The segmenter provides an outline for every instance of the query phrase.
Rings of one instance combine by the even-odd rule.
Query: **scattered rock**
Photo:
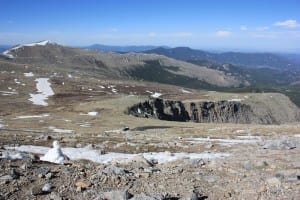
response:
[[[42,168],[38,168],[34,170],[34,173],[38,175],[40,177],[45,177],[46,174],[50,172],[51,169],[48,167],[40,167]]]
[[[53,138],[49,135],[48,135],[44,137],[44,140],[47,141],[52,139]]]
[[[3,176],[2,177],[1,175],[0,180],[9,181],[15,179],[10,175],[5,175]]]
[[[285,177],[286,182],[296,182],[300,181],[300,176],[295,175],[291,175],[287,177]]]
[[[247,161],[244,163],[243,162],[243,166],[246,170],[250,170],[254,168],[253,164],[251,163],[253,162]]]
[[[214,144],[210,143],[206,145],[205,144],[205,148],[210,149],[214,147]]]
[[[273,178],[268,178],[266,181],[269,186],[272,187],[280,187],[281,183],[281,180],[280,179],[276,177],[271,177]]]
[[[38,156],[34,154],[28,154],[29,158],[33,161],[31,162],[35,162],[40,160],[39,156]]]
[[[50,197],[51,200],[62,200],[62,197],[58,194],[60,193],[55,192],[51,192]]]
[[[191,200],[199,200],[198,195],[197,193],[193,191],[191,196]]]
[[[50,179],[54,177],[54,174],[50,172],[46,174],[45,177],[46,179]]]
[[[77,185],[77,188],[85,189],[91,186],[91,183],[89,181],[85,180],[80,180],[76,182],[75,185],[76,187]]]
[[[263,148],[266,149],[277,150],[292,149],[296,148],[298,148],[296,147],[300,145],[297,142],[297,141],[292,140],[288,138],[281,138],[283,139],[269,141],[269,142],[264,145]]]
[[[83,189],[81,187],[77,187],[76,190],[76,192],[82,192]]]
[[[124,191],[120,190],[117,190],[113,191],[105,192],[103,195],[104,199],[111,200],[127,200],[131,198],[132,197],[134,197],[126,190]]]
[[[124,175],[126,173],[124,169],[120,167],[118,167],[114,165],[111,165],[107,167],[103,170],[103,174],[104,173],[108,175],[114,174],[117,175]]]
[[[254,166],[257,168],[263,168],[268,166],[268,163],[265,161],[256,161],[255,163],[254,161]]]
[[[212,183],[213,183],[219,180],[220,178],[221,177],[210,175],[209,176],[205,176],[203,177],[207,182]]]
[[[35,196],[40,195],[44,193],[41,186],[34,186],[31,190],[31,194]]]
[[[20,169],[24,170],[27,170],[28,169],[28,165],[26,163],[22,165],[21,164]]]

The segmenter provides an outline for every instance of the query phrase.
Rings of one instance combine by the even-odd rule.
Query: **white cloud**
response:
[[[248,27],[244,25],[242,25],[241,27],[240,25],[240,30],[245,31],[249,30],[248,29]]]
[[[214,35],[215,37],[224,38],[230,37],[232,34],[232,32],[224,30],[220,30],[214,33]]]
[[[295,20],[290,19],[288,20],[283,21],[279,21],[273,24],[276,26],[278,26],[286,28],[296,28],[300,26],[300,24]]]

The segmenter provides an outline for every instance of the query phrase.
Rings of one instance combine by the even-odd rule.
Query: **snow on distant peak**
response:
[[[25,44],[19,45],[18,45],[7,50],[2,53],[2,54],[8,58],[13,59],[11,58],[15,58],[14,57],[11,53],[12,50],[16,50],[21,48],[23,47],[38,46],[44,46],[48,44],[54,44],[54,43],[48,40],[43,40],[43,41],[32,43]]]
[[[21,48],[19,47],[28,46],[44,46],[48,44],[53,44],[51,41],[47,40],[43,40],[43,41],[32,43],[25,44],[21,45],[19,45],[16,47],[15,47],[11,49],[16,49],[17,47]]]

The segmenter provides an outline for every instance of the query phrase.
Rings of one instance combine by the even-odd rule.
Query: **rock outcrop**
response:
[[[267,105],[265,102],[235,101],[229,101],[225,100],[217,101],[190,101],[186,102],[182,101],[165,100],[158,98],[152,98],[142,103],[136,104],[128,109],[129,114],[139,117],[152,118],[171,121],[189,121],[207,123],[213,122],[214,123],[240,123],[247,124],[251,123],[264,124],[279,124],[287,122],[294,122],[299,121],[299,110],[294,104],[291,109],[290,101],[287,99],[284,100],[288,101],[285,106],[278,103],[276,105],[270,101]]]
[[[195,122],[207,122],[228,123],[228,122],[235,123],[251,123],[251,118],[253,118],[253,112],[250,106],[239,102],[227,101],[219,101],[217,102],[198,102],[194,103],[194,102],[190,103],[190,112],[191,120]]]
[[[179,101],[166,101],[162,99],[158,98],[154,98],[156,99],[151,99],[142,103],[135,105],[128,110],[129,114],[135,115],[135,116],[139,117],[152,118],[156,118],[161,120],[176,121],[189,121],[190,117],[188,111],[187,112],[183,103]]]

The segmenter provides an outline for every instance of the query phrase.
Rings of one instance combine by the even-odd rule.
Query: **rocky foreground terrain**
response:
[[[258,126],[210,125],[206,125],[195,128],[183,127],[179,128],[153,127],[143,127],[146,129],[106,132],[97,136],[97,142],[87,143],[76,135],[69,136],[61,135],[44,136],[29,134],[23,136],[17,135],[22,141],[3,145],[1,149],[1,168],[0,179],[2,199],[142,199],[296,199],[300,198],[300,162],[299,158],[300,144],[299,125],[273,126]],[[113,157],[112,152],[136,153],[133,157],[126,159],[116,158],[104,163],[87,160],[92,158],[73,160],[65,160],[64,165],[40,161],[38,153],[20,153],[20,149],[34,152],[34,147],[24,149],[19,143],[49,146],[54,139],[60,140],[62,144],[62,151],[72,158],[64,147],[98,152],[99,157],[107,155]],[[153,155],[153,159],[149,159],[149,155],[140,152],[162,152],[159,156]],[[197,158],[193,159],[190,153],[180,157],[176,152],[193,152]],[[11,133],[1,135],[9,137]]]
[[[109,70],[105,68],[105,73],[95,66],[95,59],[73,55],[72,60],[67,57],[59,64],[55,53],[62,54],[67,50],[54,46],[47,60],[42,54],[47,50],[37,49],[19,48],[11,54],[16,59],[0,58],[0,199],[138,199],[142,200],[163,199],[300,199],[300,139],[299,110],[286,96],[274,93],[224,93],[192,89],[176,86],[133,80],[129,77],[117,79],[107,75]],[[166,101],[181,102],[188,114],[184,120],[167,121],[158,119],[161,113],[155,113],[158,107],[150,107],[154,114],[145,118],[145,107],[134,107],[150,99],[155,99],[159,101],[158,97]],[[49,151],[61,154],[59,163],[48,162],[46,158]],[[179,112],[170,109],[172,104],[163,103],[163,113],[175,117]],[[236,105],[250,106],[252,112],[234,112]],[[225,108],[231,108],[232,114],[223,115],[220,107],[216,106],[219,102],[224,102]],[[205,119],[204,123],[194,123],[193,113],[197,109],[199,119]],[[54,141],[59,141],[61,148],[51,149]],[[77,57],[82,61],[75,67],[71,62]],[[230,119],[239,119],[251,117],[251,121],[235,121]],[[130,108],[135,108],[133,113],[128,112]],[[84,68],[84,63],[89,63],[88,68]],[[190,106],[195,102],[195,107]]]

